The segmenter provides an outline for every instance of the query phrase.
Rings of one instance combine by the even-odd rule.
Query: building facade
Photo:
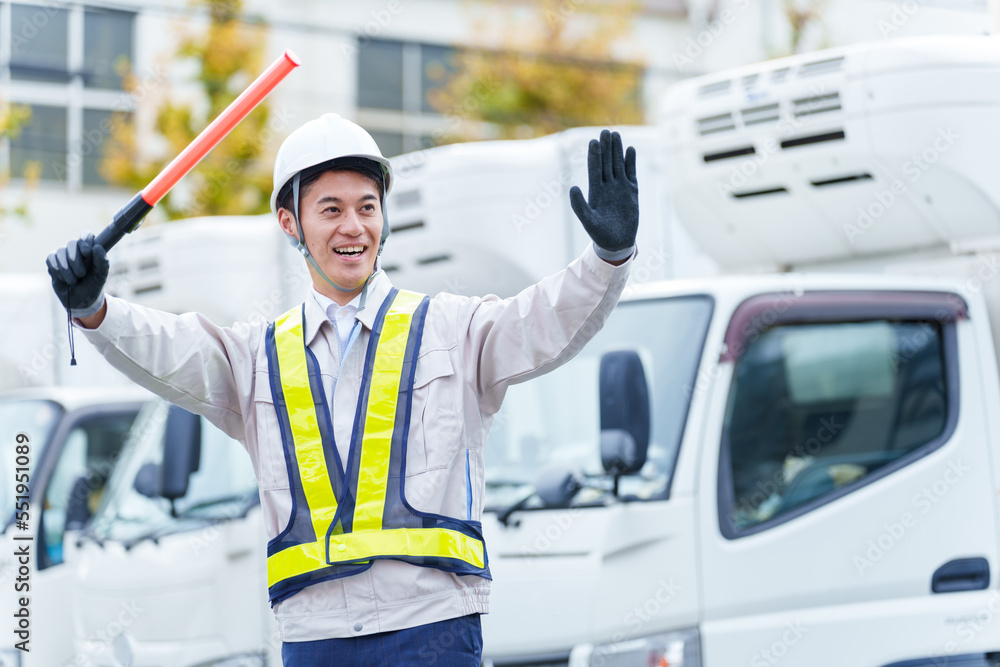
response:
[[[40,165],[40,180],[28,195],[29,219],[5,218],[0,229],[0,272],[41,271],[46,254],[84,230],[98,232],[133,193],[107,185],[97,168],[113,112],[125,112],[136,121],[141,140],[156,141],[149,132],[158,99],[198,100],[190,63],[171,58],[181,33],[206,25],[205,11],[178,0],[133,0],[74,2],[55,0],[0,1],[0,102],[31,105],[33,117],[17,138],[0,142],[0,173],[9,172],[13,181],[0,190],[0,199],[9,205],[20,198],[26,168]],[[475,25],[491,12],[527,11],[526,2],[470,2],[463,0],[363,0],[343,4],[320,0],[291,0],[281,3],[247,0],[242,11],[246,21],[266,25],[266,63],[291,48],[304,62],[270,97],[272,113],[267,141],[272,151],[286,134],[309,118],[331,110],[360,123],[373,134],[385,154],[393,155],[429,146],[454,119],[434,108],[429,95],[446,80],[455,48],[479,47]],[[781,0],[646,0],[620,53],[621,60],[643,62],[639,104],[649,119],[663,90],[680,78],[763,59],[787,49],[790,33]],[[932,32],[983,32],[993,26],[985,0],[882,2],[843,0],[825,5],[823,20],[804,35],[801,44],[811,47]],[[615,0],[564,0],[547,20],[586,21],[589,4]],[[129,63],[137,85],[126,92],[120,67]]]

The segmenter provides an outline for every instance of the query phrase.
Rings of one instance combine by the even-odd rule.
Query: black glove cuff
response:
[[[607,250],[594,243],[594,248],[595,252],[600,259],[609,262],[617,262],[628,258],[635,252],[635,244],[627,248],[615,251]]]

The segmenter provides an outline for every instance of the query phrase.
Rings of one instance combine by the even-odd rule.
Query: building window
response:
[[[10,40],[11,47],[10,62],[10,77],[15,80],[65,83],[71,80],[68,65],[68,34],[69,10],[45,6],[13,4],[10,8],[11,25]]]
[[[84,186],[106,185],[107,181],[99,174],[99,166],[102,159],[102,149],[104,142],[112,133],[117,125],[131,123],[131,115],[106,109],[85,109],[83,113],[83,138],[76,146],[82,168],[82,181]]]
[[[131,63],[133,48],[133,14],[120,11],[87,9],[84,14],[84,51],[83,74],[84,84],[90,87],[121,90],[123,82],[121,72]]]
[[[131,112],[135,102],[124,92],[123,74],[133,61],[135,13],[78,5],[11,3],[0,2],[0,88],[3,102],[27,106],[33,111],[31,121],[24,126],[19,137],[0,144],[0,171],[8,167],[12,176],[21,177],[33,172],[28,165],[40,164],[43,181],[64,182],[71,188],[106,185],[98,171],[104,142],[110,135],[110,119],[113,111]]]
[[[369,133],[375,141],[383,155],[388,156],[398,155],[404,153],[403,145],[404,139],[402,133],[376,130],[370,130]]]
[[[451,61],[455,49],[447,46],[385,40],[370,40],[358,47],[358,93],[359,121],[372,135],[385,155],[389,156],[434,146],[433,132],[442,126],[442,116],[430,103],[432,92],[444,85],[453,69]]]
[[[430,102],[433,92],[443,87],[454,72],[454,66],[452,61],[454,54],[454,48],[434,45],[421,45],[421,97],[422,111],[429,113],[438,113]]]
[[[11,173],[17,177],[23,177],[34,163],[41,165],[41,179],[61,181],[66,179],[67,129],[67,108],[32,104],[32,118],[30,123],[22,128],[20,135],[11,141],[10,151]]]
[[[359,83],[358,98],[358,106],[403,111],[403,44],[399,42],[373,40],[358,53],[358,79]]]

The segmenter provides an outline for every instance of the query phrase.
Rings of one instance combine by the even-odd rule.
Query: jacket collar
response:
[[[385,272],[380,270],[370,284],[365,308],[357,313],[356,319],[361,322],[364,327],[370,331],[373,326],[380,309],[392,288],[392,284]]]
[[[357,313],[355,317],[366,328],[370,331],[377,316],[378,312],[392,287],[391,282],[384,271],[380,271],[369,284],[366,304],[364,309]],[[304,336],[306,346],[310,345],[320,329],[324,321],[329,321],[326,313],[310,293],[305,300],[305,325]]]

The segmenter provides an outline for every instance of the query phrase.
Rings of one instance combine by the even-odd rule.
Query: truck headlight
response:
[[[264,654],[254,653],[233,655],[201,663],[196,667],[267,667],[267,659]]]
[[[568,667],[700,667],[700,639],[697,629],[687,629],[667,633],[603,644],[584,644],[574,647],[570,656]]]
[[[19,650],[11,648],[0,648],[0,667],[21,667],[21,658]]]

